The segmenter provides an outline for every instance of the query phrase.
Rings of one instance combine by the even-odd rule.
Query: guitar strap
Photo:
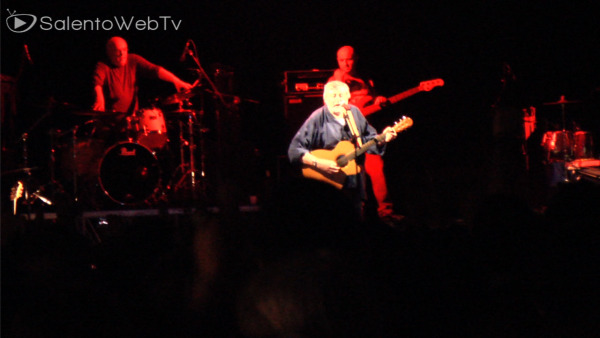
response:
[[[346,115],[347,117],[347,121],[351,132],[357,143],[359,147],[362,147],[362,141],[360,137],[360,134],[357,128],[354,117],[351,111],[347,111]]]

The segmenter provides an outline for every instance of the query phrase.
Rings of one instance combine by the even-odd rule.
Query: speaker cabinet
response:
[[[298,94],[302,95],[307,94],[318,94],[323,92],[324,85],[326,84],[328,79],[333,75],[334,69],[328,70],[311,69],[313,70],[306,70],[288,71],[284,72],[284,77],[285,91],[286,95],[294,95]]]
[[[287,139],[290,140],[308,117],[309,117],[312,112],[323,105],[323,98],[322,94],[305,94],[301,95],[284,95],[284,110],[286,126],[287,132],[286,130]]]

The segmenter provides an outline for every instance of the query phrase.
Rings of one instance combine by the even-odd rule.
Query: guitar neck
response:
[[[405,91],[388,98],[388,104],[394,104],[402,100],[407,98],[420,92],[421,90],[420,86]],[[372,105],[361,109],[361,111],[365,117],[376,112],[384,108],[380,105]]]
[[[388,98],[388,100],[390,104],[394,104],[400,101],[418,93],[421,91],[421,87],[417,87],[413,88]]]
[[[363,145],[359,148],[345,154],[337,159],[338,166],[343,167],[353,160],[362,155],[369,149],[377,143],[384,142],[386,135],[383,133],[377,135],[372,139]],[[411,118],[407,117],[404,117],[392,126],[389,126],[397,133],[398,133],[412,126],[413,122]],[[349,144],[351,142],[345,141]]]
[[[373,139],[364,144],[359,148],[349,153],[337,160],[337,164],[342,167],[346,165],[349,162],[364,154],[366,152],[373,146],[377,143],[382,142],[385,138],[385,134],[379,134]]]

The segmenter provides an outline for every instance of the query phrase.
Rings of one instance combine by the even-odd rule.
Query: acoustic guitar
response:
[[[317,149],[309,152],[318,158],[331,160],[336,162],[341,169],[340,171],[334,174],[327,173],[312,166],[304,164],[302,168],[302,173],[304,177],[325,182],[334,186],[340,190],[343,186],[347,176],[360,174],[360,167],[356,164],[355,159],[363,154],[376,144],[385,140],[385,134],[378,135],[373,139],[364,144],[357,149],[350,141],[340,141],[335,148],[330,150],[324,149]],[[408,117],[404,117],[397,122],[392,127],[397,134],[405,130],[413,125],[413,120]]]

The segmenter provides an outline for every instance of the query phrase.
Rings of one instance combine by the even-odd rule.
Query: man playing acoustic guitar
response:
[[[380,155],[384,153],[386,143],[396,138],[397,134],[393,127],[387,127],[381,135],[377,135],[376,130],[367,121],[356,106],[348,104],[350,97],[350,91],[348,85],[340,81],[332,81],[325,84],[323,97],[325,105],[313,112],[296,133],[288,148],[288,157],[292,163],[302,164],[316,173],[320,173],[327,178],[336,178],[341,175],[344,179],[339,182],[341,188],[350,196],[359,216],[364,219],[363,209],[366,198],[364,169],[360,169],[364,166],[364,156],[359,156],[350,163],[346,163],[342,165],[333,158],[321,158],[312,153],[317,150],[330,150],[341,144],[350,144],[357,149],[364,148],[367,152]],[[368,143],[373,140],[377,140],[372,146]],[[369,145],[368,149],[362,145]]]

